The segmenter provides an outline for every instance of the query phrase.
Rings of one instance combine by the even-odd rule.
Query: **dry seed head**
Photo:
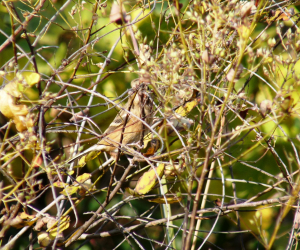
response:
[[[274,47],[276,43],[276,42],[275,38],[269,38],[268,40],[268,44],[270,47]]]
[[[224,58],[226,54],[226,53],[225,49],[222,49],[220,53],[220,57]]]
[[[136,25],[132,25],[133,32],[136,33],[138,31],[138,27]]]
[[[244,3],[241,9],[241,15],[242,17],[246,17],[250,15],[252,11],[253,13],[256,9],[256,7],[253,1],[250,2],[246,2],[245,5]]]
[[[263,72],[265,76],[269,77],[269,72],[265,66],[263,66]]]
[[[264,53],[262,48],[258,48],[256,52],[256,55],[257,57],[264,56]]]
[[[215,61],[216,57],[208,52],[206,49],[202,54],[202,59],[206,64],[210,65]]]
[[[269,100],[263,100],[260,105],[260,111],[263,117],[265,117],[267,114],[271,112],[272,106],[272,102]]]
[[[209,14],[206,18],[206,21],[208,25],[212,24],[212,20],[213,21],[210,15]]]
[[[229,82],[233,81],[233,82],[237,81],[240,77],[241,74],[243,70],[243,68],[240,64],[237,70],[235,68],[231,68],[226,76],[226,77]]]
[[[71,10],[70,14],[73,16],[74,16],[77,11],[77,9],[76,5],[74,5]]]
[[[137,32],[135,34],[135,38],[139,41],[141,42],[142,38],[142,35],[140,31],[138,29]]]
[[[96,21],[97,19],[98,21],[99,16],[95,13],[93,13],[92,20]]]
[[[296,212],[295,219],[295,227],[293,228],[298,229],[300,226],[300,212],[299,208]]]

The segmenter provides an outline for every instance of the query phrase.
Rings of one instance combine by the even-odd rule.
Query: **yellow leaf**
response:
[[[64,218],[63,216],[59,222],[58,220],[56,225],[60,224],[59,225],[59,229],[58,230],[57,226],[53,228],[49,229],[51,230],[47,229],[49,230],[49,234],[50,238],[54,239],[56,236],[65,230],[69,228],[70,222],[70,218],[69,216],[65,216]]]
[[[21,74],[23,75],[22,76],[26,79],[25,80],[30,87],[31,87],[36,84],[41,80],[41,78],[40,74],[32,72],[25,72]]]
[[[94,151],[90,152],[86,155],[80,158],[79,163],[78,161],[78,166],[75,167],[81,167],[85,166],[85,164],[89,161],[93,160],[94,159],[100,154],[101,154],[101,151]]]
[[[25,226],[30,226],[35,223],[35,220],[31,220],[36,217],[35,216],[31,216],[25,213],[25,212],[21,212],[23,213],[20,213],[15,217],[11,220],[6,221],[5,224],[7,223],[11,226],[19,229]]]
[[[76,181],[80,182],[78,183],[83,183],[89,179],[90,179],[91,175],[92,174],[86,173],[85,173],[81,175],[76,178]]]
[[[35,218],[35,216],[26,214],[25,212],[22,212],[19,214],[20,218],[24,220],[24,219],[31,220]]]
[[[26,117],[24,116],[15,116],[13,119],[14,122],[17,130],[20,132],[27,130],[26,121]]]
[[[161,178],[163,174],[164,170],[164,164],[159,164],[159,166],[154,169],[150,169],[148,172],[144,173],[138,181],[136,186],[135,189],[136,192],[141,195],[146,194],[155,186],[157,179],[157,177]]]
[[[91,181],[91,174],[86,173],[82,175],[77,177],[76,180],[78,181],[77,185],[79,186],[79,188],[78,194],[82,196],[85,196],[86,192],[92,188],[93,186],[92,182]],[[81,184],[79,185],[78,183],[79,183]]]
[[[17,105],[15,104],[15,100],[12,95],[8,93],[3,89],[3,90],[0,90],[0,109],[1,113],[9,119],[11,119],[15,117],[16,116],[24,116],[28,114],[28,110],[26,105]]]
[[[77,187],[73,186],[67,186],[69,187],[65,187],[65,189],[61,192],[60,193],[66,196],[67,196],[67,194],[71,195],[75,193],[77,193],[77,192],[80,187],[78,185]]]
[[[242,41],[246,40],[247,39],[248,39],[250,32],[250,30],[248,26],[244,25],[240,25],[237,29],[237,30]]]
[[[53,183],[54,186],[59,188],[63,188],[67,186],[68,184],[65,183],[60,181],[57,181]]]
[[[192,109],[198,104],[200,99],[198,98],[196,98],[192,100],[187,102],[182,106],[179,107],[174,111],[178,114],[183,117],[188,115],[189,111],[190,113]]]

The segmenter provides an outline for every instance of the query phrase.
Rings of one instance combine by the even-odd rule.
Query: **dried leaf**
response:
[[[22,83],[17,79],[15,79],[11,81],[7,84],[5,86],[3,89],[6,93],[14,97],[18,98],[22,98],[23,95],[22,94],[19,89],[18,85]]]
[[[86,194],[87,190],[90,190],[93,185],[91,181],[91,174],[86,173],[82,175],[77,177],[76,180],[80,183],[82,184],[78,186],[80,187],[78,188],[80,188],[78,192],[79,195],[84,196]]]
[[[41,217],[43,218],[39,218],[36,223],[36,224],[33,229],[36,231],[41,231],[42,228],[46,225],[48,221],[47,222],[47,217]]]
[[[29,215],[24,212],[20,213],[16,216],[16,217],[11,220],[6,221],[9,223],[10,227],[11,226],[19,229],[25,226],[30,226],[35,223],[35,220],[31,220],[35,218],[35,216],[33,216]]]
[[[9,119],[13,119],[14,122],[18,131],[22,132],[33,126],[33,118],[29,115],[27,114],[29,113],[28,109],[26,105],[23,105],[17,104],[17,99],[21,98],[22,94],[19,89],[19,86],[23,86],[21,80],[19,79],[15,79],[7,84],[1,91],[0,89],[0,111],[3,115]]]

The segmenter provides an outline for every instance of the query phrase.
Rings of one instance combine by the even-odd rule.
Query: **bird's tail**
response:
[[[101,150],[106,146],[104,145],[100,145],[96,144],[91,147],[80,153],[75,156],[67,161],[66,163],[69,164],[78,159],[81,158],[78,163],[78,165],[82,166],[86,164],[86,162],[87,162],[94,159],[95,158],[100,154],[101,154]]]

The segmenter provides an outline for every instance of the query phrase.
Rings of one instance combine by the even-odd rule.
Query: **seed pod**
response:
[[[202,59],[206,64],[210,65],[215,61],[216,57],[208,52],[206,49],[202,54]]]
[[[123,5],[121,8],[120,5],[116,2],[114,2],[111,9],[110,16],[110,20],[111,22],[115,22],[116,24],[121,25],[123,24],[123,20],[127,19],[126,18],[126,12]]]
[[[240,64],[237,70],[234,68],[236,67],[233,67],[231,68],[226,76],[227,79],[230,83],[231,81],[235,82],[239,79],[241,74],[243,70],[243,68]],[[236,74],[235,71],[235,69],[236,70]]]
[[[269,113],[270,113],[272,106],[272,102],[269,100],[265,100],[261,102],[260,107],[260,111],[262,116],[264,117]]]

